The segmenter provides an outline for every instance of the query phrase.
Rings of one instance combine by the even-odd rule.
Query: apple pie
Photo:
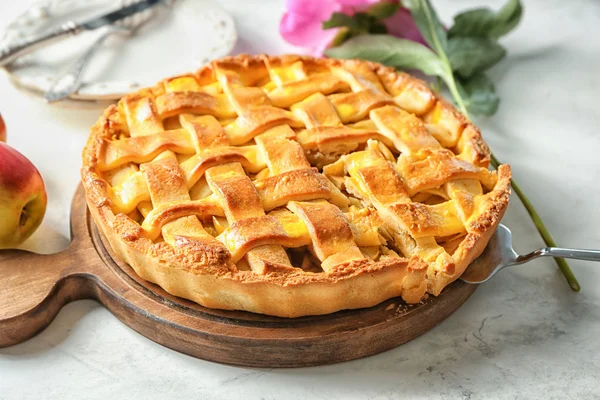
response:
[[[477,128],[420,80],[382,65],[358,60],[319,59],[299,56],[240,56],[215,61],[196,72],[166,79],[153,87],[139,90],[109,107],[92,129],[83,154],[82,180],[91,214],[118,257],[130,265],[139,276],[162,287],[167,292],[211,308],[246,311],[284,317],[297,317],[372,306],[399,295],[408,303],[417,303],[430,294],[436,296],[463,273],[468,264],[482,252],[507,208],[510,191],[510,167],[504,164],[495,171],[489,171],[490,153]]]

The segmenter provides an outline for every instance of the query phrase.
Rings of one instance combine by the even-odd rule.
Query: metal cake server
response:
[[[65,99],[75,92],[81,85],[81,79],[84,70],[89,61],[105,40],[110,36],[117,33],[127,35],[131,33],[131,30],[120,26],[111,25],[106,27],[104,31],[99,35],[83,54],[78,57],[73,64],[70,65],[67,71],[56,80],[49,90],[44,93],[45,100],[49,103],[53,103]]]
[[[484,283],[488,280],[503,268],[528,262],[539,257],[549,256],[554,257],[592,261],[600,261],[600,250],[568,249],[569,248],[548,247],[539,249],[524,255],[520,255],[516,253],[512,246],[512,235],[510,229],[500,223],[496,232],[490,240],[486,248],[480,256],[470,264],[460,278],[464,282],[472,284]]]
[[[82,23],[78,23],[71,21],[65,23],[47,33],[25,40],[10,43],[6,46],[0,48],[0,67],[9,63],[23,55],[34,51],[39,48],[72,36],[86,30],[94,30],[103,26],[112,24],[123,19],[145,10],[165,0],[140,0],[140,1],[99,17],[93,18]]]
[[[148,8],[130,16],[120,20],[114,24],[103,27],[101,32],[92,43],[68,68],[62,75],[58,77],[54,83],[44,94],[45,100],[49,103],[53,103],[67,98],[78,90],[82,84],[82,76],[85,68],[106,39],[114,34],[129,35],[150,20],[154,13],[155,8]],[[127,6],[140,1],[138,0],[124,0],[124,5]]]

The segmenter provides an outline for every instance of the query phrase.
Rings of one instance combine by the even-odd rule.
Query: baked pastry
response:
[[[373,306],[391,297],[400,296],[408,303],[420,302],[428,293],[436,295],[457,278],[486,245],[508,205],[510,189],[510,167],[503,165],[493,172],[487,169],[491,155],[477,128],[418,79],[382,65],[358,60],[319,59],[296,56],[240,56],[218,60],[191,74],[166,79],[155,86],[123,97],[116,106],[110,106],[92,129],[83,154],[82,180],[91,214],[116,253],[144,279],[156,283],[170,293],[212,308],[242,310],[285,317],[332,313],[338,310]]]

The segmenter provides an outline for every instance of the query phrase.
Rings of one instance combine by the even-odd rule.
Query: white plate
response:
[[[151,19],[137,29],[132,36],[122,37],[113,34],[96,53],[84,72],[82,86],[65,104],[76,102],[80,105],[113,101],[138,88],[153,85],[162,78],[196,70],[213,59],[228,55],[232,50],[237,39],[237,32],[232,18],[212,1],[204,0],[175,0],[166,5],[155,6]],[[39,96],[49,89],[57,77],[64,73],[78,55],[89,46],[100,32],[86,32],[20,58],[5,68],[13,84],[20,88]],[[79,21],[108,12],[132,1],[125,0],[45,0],[37,3],[7,27],[2,41],[9,41],[44,31],[68,20]]]

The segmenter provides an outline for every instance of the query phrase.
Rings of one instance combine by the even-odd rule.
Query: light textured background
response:
[[[419,398],[446,399],[600,399],[600,265],[575,261],[570,263],[582,285],[582,293],[571,293],[552,260],[539,260],[518,269],[507,270],[477,290],[468,302],[456,313],[427,334],[399,348],[365,359],[326,367],[280,370],[234,368],[194,359],[162,347],[132,331],[94,301],[79,301],[64,308],[48,329],[26,343],[0,350],[0,399],[45,398],[105,398],[310,399],[358,399]],[[510,50],[507,58],[491,72],[503,102],[497,116],[478,121],[489,144],[501,160],[512,164],[515,176],[540,212],[560,246],[600,247],[599,178],[600,120],[598,109],[600,82],[600,2],[593,0],[527,0],[524,20],[518,30],[501,41]],[[88,131],[100,112],[52,108],[11,88],[5,76],[0,76],[0,110],[8,123],[9,143],[29,157],[39,168],[47,184],[50,199],[45,223],[24,247],[44,252],[58,251],[68,244],[68,216],[70,200],[78,181],[79,156]],[[293,52],[278,36],[277,23],[283,9],[283,1],[227,0],[220,2],[236,18],[240,39],[235,52]],[[528,251],[543,245],[521,204],[515,198],[504,221],[513,229],[517,250]],[[433,1],[447,23],[456,11],[484,3],[497,8],[503,1]],[[25,2],[0,0],[0,28],[23,9]],[[156,68],[159,50],[135,68]],[[182,38],[181,52],[194,45],[195,38]]]

